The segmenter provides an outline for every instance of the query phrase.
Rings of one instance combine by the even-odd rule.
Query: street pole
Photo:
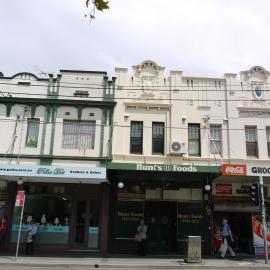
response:
[[[19,227],[18,236],[16,250],[15,260],[17,260],[19,248],[20,240],[21,231],[22,223],[24,209],[25,201],[22,206],[21,214],[20,219],[20,223]]]
[[[268,254],[267,239],[267,235],[266,218],[265,209],[264,194],[263,181],[263,177],[261,176],[259,176],[259,182],[261,197],[261,204],[262,222],[263,234],[264,240],[264,244],[265,260],[265,264],[268,264]]]

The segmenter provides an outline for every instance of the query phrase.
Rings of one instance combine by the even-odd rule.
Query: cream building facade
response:
[[[114,116],[113,147],[113,163],[107,168],[113,172],[111,181],[115,183],[115,200],[113,204],[118,205],[118,211],[111,217],[117,221],[114,228],[131,226],[120,215],[134,215],[135,224],[139,220],[138,216],[144,218],[150,232],[148,242],[150,252],[183,250],[184,235],[191,234],[202,235],[204,253],[209,253],[215,250],[214,238],[222,221],[222,217],[228,216],[234,231],[239,236],[238,245],[239,252],[252,252],[252,215],[258,212],[258,208],[251,205],[248,190],[257,177],[245,177],[221,176],[221,164],[269,164],[270,112],[269,72],[261,66],[255,66],[239,73],[227,73],[219,77],[186,76],[182,70],[173,70],[166,72],[165,68],[151,60],[147,60],[135,66],[130,70],[123,68],[116,68],[116,86],[115,99],[117,103]],[[120,253],[128,249],[132,237],[130,233],[122,233],[115,228],[112,243]],[[264,181],[268,184],[267,176]]]

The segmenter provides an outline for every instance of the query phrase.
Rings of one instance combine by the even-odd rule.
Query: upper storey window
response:
[[[256,97],[257,98],[261,98],[263,93],[263,90],[261,85],[256,85],[254,89],[254,93]]]

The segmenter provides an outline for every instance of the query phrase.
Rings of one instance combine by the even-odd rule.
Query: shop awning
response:
[[[74,183],[95,184],[99,184],[104,182],[108,182],[106,175],[106,167],[98,167],[62,166],[48,166],[21,164],[0,164],[0,179],[8,181],[16,181],[21,180],[25,182],[37,182],[60,183]]]

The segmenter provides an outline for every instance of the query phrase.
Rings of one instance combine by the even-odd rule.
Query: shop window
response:
[[[200,156],[201,152],[201,148],[200,131],[200,124],[188,124],[188,147],[189,155],[196,156]]]
[[[247,126],[249,127],[245,127],[245,131],[246,145],[246,150],[247,156],[257,157],[258,155],[257,137],[257,128],[253,126]]]
[[[130,153],[133,154],[142,154],[143,148],[143,122],[139,121],[133,121],[131,122],[130,141]]]
[[[26,243],[27,236],[27,232],[29,224],[31,220],[35,220],[38,225],[38,230],[36,238],[36,243],[45,244],[68,244],[69,229],[70,215],[70,207],[71,203],[69,198],[65,196],[57,196],[43,195],[31,194],[26,196],[25,206],[23,216],[21,241]],[[21,207],[16,207],[14,211],[12,226],[11,242],[16,242],[19,228],[20,216]]]
[[[211,154],[217,154],[221,155],[222,145],[222,132],[221,125],[210,125],[210,150]]]
[[[94,149],[95,143],[96,122],[94,121],[74,121],[64,120],[63,125],[62,147],[66,149]]]
[[[164,123],[157,122],[153,122],[152,125],[152,154],[157,154],[164,155]]]
[[[268,156],[270,156],[270,127],[267,127],[266,130],[267,142]]]
[[[34,119],[30,118],[32,119],[27,119],[27,128],[26,143],[26,147],[28,147],[37,148],[38,142],[39,129],[40,121],[39,119]]]

